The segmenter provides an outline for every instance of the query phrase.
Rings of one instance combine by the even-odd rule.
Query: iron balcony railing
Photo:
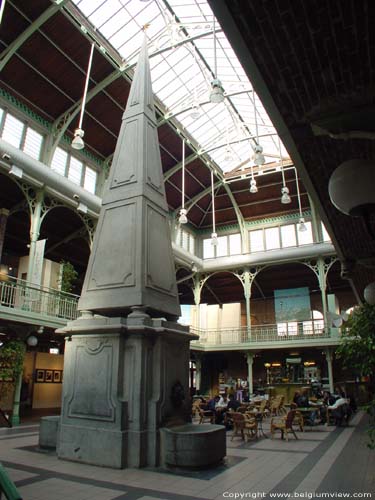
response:
[[[323,320],[305,320],[307,321],[289,322],[274,324],[250,326],[251,328],[244,327],[234,328],[212,329],[197,329],[193,327],[190,328],[191,333],[199,334],[199,340],[191,342],[192,344],[217,345],[229,345],[249,343],[260,343],[275,342],[280,343],[289,341],[300,340],[307,341],[319,338],[330,338],[330,334],[329,329],[324,326]]]
[[[60,318],[64,320],[72,320],[76,319],[78,315],[77,308],[79,296],[49,288],[30,285],[27,281],[11,277],[5,279],[0,281],[0,306],[34,313],[48,317]]]

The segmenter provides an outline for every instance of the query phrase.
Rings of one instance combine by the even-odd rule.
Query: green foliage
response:
[[[375,360],[375,307],[365,303],[354,309],[347,322],[342,330],[343,340],[336,352],[342,360],[344,367],[348,368],[362,376],[369,376],[371,386],[374,382]],[[370,418],[369,427],[367,431],[369,438],[369,443],[366,445],[371,449],[375,449],[375,399],[365,408]]]
[[[368,430],[367,431],[370,440],[367,446],[371,449],[375,449],[375,399],[373,399],[371,403],[367,406],[366,410],[368,415],[369,415],[370,421],[370,425]]]
[[[23,370],[23,366],[25,351],[25,343],[19,340],[12,340],[5,343],[0,349],[0,397],[5,396],[6,392],[11,389],[12,385],[16,381],[18,376]]]
[[[74,267],[70,262],[62,260],[60,263],[63,267],[62,269],[61,282],[60,281],[61,287],[61,291],[64,292],[72,292],[74,285],[77,280],[78,276],[78,272],[74,269]]]
[[[348,368],[360,375],[365,376],[374,374],[375,368],[375,307],[365,303],[354,309],[342,331],[343,339],[336,352],[343,362],[344,367]]]

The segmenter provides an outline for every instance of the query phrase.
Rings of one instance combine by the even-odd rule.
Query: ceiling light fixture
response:
[[[199,103],[196,101],[194,101],[190,115],[190,117],[194,119],[194,120],[199,118],[201,115],[201,109]]]
[[[370,305],[375,305],[375,282],[370,282],[372,283],[368,284],[364,290],[364,297],[366,302]]]
[[[83,149],[85,145],[83,140],[84,132],[82,128],[83,117],[84,113],[89,82],[92,62],[95,44],[92,42],[91,46],[89,59],[83,95],[82,100],[79,122],[78,126],[74,132],[74,137],[72,143],[72,148],[78,150]]]
[[[254,154],[253,155],[253,160],[255,165],[260,166],[264,164],[265,162],[265,158],[263,154],[263,149],[261,145],[259,143],[259,134],[257,116],[257,111],[255,97],[255,92],[253,87],[253,103],[254,113],[255,127],[256,143],[253,149]]]
[[[372,218],[375,211],[375,193],[374,189],[375,173],[375,164],[373,160],[353,159],[344,162],[334,170],[330,178],[328,186],[329,195],[332,203],[340,212],[354,217],[359,215],[363,218],[367,231],[372,238],[375,239],[375,231],[373,225]]]
[[[185,141],[183,137],[182,139],[182,200],[179,218],[179,220],[178,220],[180,224],[185,224],[188,222],[187,215],[187,211],[184,206],[185,192]]]
[[[253,167],[251,164],[251,174],[250,189],[250,193],[254,194],[258,192],[258,190],[255,178],[254,177]]]
[[[283,166],[283,159],[281,149],[281,143],[280,138],[278,138],[279,146],[279,152],[281,169],[283,186],[281,190],[282,195],[281,198],[281,203],[284,204],[290,204],[291,202],[291,198],[289,194],[289,190],[287,186],[286,185],[285,176]]]
[[[216,41],[216,28],[215,24],[216,20],[214,16],[213,21],[213,26],[214,48],[214,78],[211,83],[211,89],[209,99],[211,103],[220,103],[224,101],[224,89],[221,82],[217,76],[217,64]]]
[[[211,245],[213,246],[217,246],[218,244],[218,240],[216,231],[215,218],[215,208],[214,189],[214,185],[213,170],[211,170],[211,184],[212,204],[212,220],[213,230],[211,236]]]
[[[297,169],[294,167],[295,172],[296,184],[297,192],[297,196],[299,208],[299,223],[298,230],[301,232],[306,232],[307,228],[305,224],[305,220],[302,213],[301,201],[300,194],[298,177],[297,173]]]
[[[263,154],[263,149],[261,145],[257,144],[254,148],[254,152],[253,159],[255,165],[260,166],[264,164],[265,162],[265,158]]]

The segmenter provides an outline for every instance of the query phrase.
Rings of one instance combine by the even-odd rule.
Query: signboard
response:
[[[275,315],[276,323],[292,321],[301,321],[309,319],[311,316],[311,307],[309,289],[308,287],[301,287],[301,288],[274,290]]]
[[[35,244],[35,253],[34,253],[32,274],[29,281],[34,285],[41,285],[42,279],[43,263],[45,247],[46,239],[38,240]]]

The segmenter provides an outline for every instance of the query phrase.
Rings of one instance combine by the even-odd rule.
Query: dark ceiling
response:
[[[349,268],[355,262],[355,269],[350,275],[357,290],[361,295],[366,285],[375,280],[375,240],[368,233],[363,219],[350,217],[341,213],[332,205],[328,192],[328,182],[333,171],[347,159],[375,159],[375,141],[367,138],[349,138],[345,140],[314,134],[313,127],[319,126],[332,134],[359,132],[375,132],[374,106],[375,102],[375,39],[374,35],[375,3],[371,0],[320,0],[285,2],[270,0],[209,0],[210,5],[262,101],[327,227],[338,251],[340,258],[348,262]],[[375,169],[373,180],[375,186]]]
[[[247,56],[251,54],[286,124],[306,168],[301,175],[306,186],[313,186],[344,255],[350,258],[360,255],[373,256],[375,245],[366,235],[362,223],[339,214],[330,203],[327,194],[327,183],[331,171],[342,161],[353,156],[373,157],[373,143],[369,141],[349,141],[337,143],[328,138],[314,137],[309,123],[335,112],[339,103],[354,101],[356,90],[359,95],[371,86],[370,75],[363,70],[350,76],[350,93],[340,95],[341,86],[334,84],[337,73],[332,59],[332,35],[343,37],[355,29],[354,25],[336,33],[328,20],[317,24],[322,15],[311,17],[302,5],[309,2],[287,2],[291,12],[279,13],[274,1],[232,1],[211,3],[215,11],[219,3],[229,9],[231,28],[228,32],[246,72],[248,68]],[[0,31],[0,86],[52,125],[58,126],[64,114],[81,99],[85,77],[90,42],[80,28],[80,12],[69,1],[66,9],[48,0],[7,0]],[[298,211],[294,172],[290,170],[285,172],[293,203],[287,206],[280,204],[281,174],[277,172],[257,178],[259,190],[255,195],[249,193],[249,179],[223,184],[218,188],[215,199],[216,221],[219,226],[238,223],[234,202],[245,220],[269,217]],[[87,105],[84,123],[86,148],[101,160],[110,159],[114,149],[129,91],[131,75],[125,76],[120,71]],[[66,258],[75,263],[83,272],[88,258],[88,246],[79,239],[54,246],[78,228],[79,220],[72,212],[61,208],[52,210],[44,222],[42,237],[47,237],[46,256],[55,260]],[[166,180],[167,202],[172,213],[181,207],[181,169],[176,167],[181,161],[181,138],[176,131],[176,122],[164,121],[162,104],[156,102],[158,129],[163,170]],[[211,230],[212,221],[210,188],[210,172],[202,158],[188,159],[195,151],[186,147],[186,206],[195,197],[202,195],[189,211],[189,221],[194,229]],[[231,302],[243,299],[243,289],[238,279],[218,274],[210,279],[210,288],[216,291],[216,297],[205,287],[202,302]],[[112,75],[122,58],[101,39],[107,54],[95,49],[89,90]],[[27,254],[29,222],[25,214],[19,211],[17,217],[10,217],[5,247],[20,255]],[[0,205],[11,208],[23,200],[23,195],[8,177],[1,175]],[[286,277],[285,270],[275,268],[272,277],[261,277],[255,296],[265,297]],[[45,15],[53,9],[53,14],[27,37],[5,64],[6,53],[38,18]],[[341,71],[344,84],[347,71],[355,71],[350,65],[356,58],[347,56],[344,49],[335,54],[343,59]],[[191,288],[180,284],[181,302],[192,302]],[[339,268],[332,270],[332,283],[339,289],[347,285],[339,278]],[[309,209],[309,200],[304,185],[300,182],[302,209]],[[309,273],[292,268],[299,280],[309,283]],[[326,52],[326,69],[322,70],[318,51],[322,46]],[[70,123],[67,135],[72,136],[79,117]],[[238,51],[235,42],[239,37],[247,49]],[[357,23],[363,22],[363,32],[369,34],[364,19],[358,17]],[[225,31],[227,26],[218,9],[217,14]],[[338,3],[321,1],[311,3],[323,6]],[[368,282],[362,269],[359,279]],[[324,44],[316,33],[324,33]]]

